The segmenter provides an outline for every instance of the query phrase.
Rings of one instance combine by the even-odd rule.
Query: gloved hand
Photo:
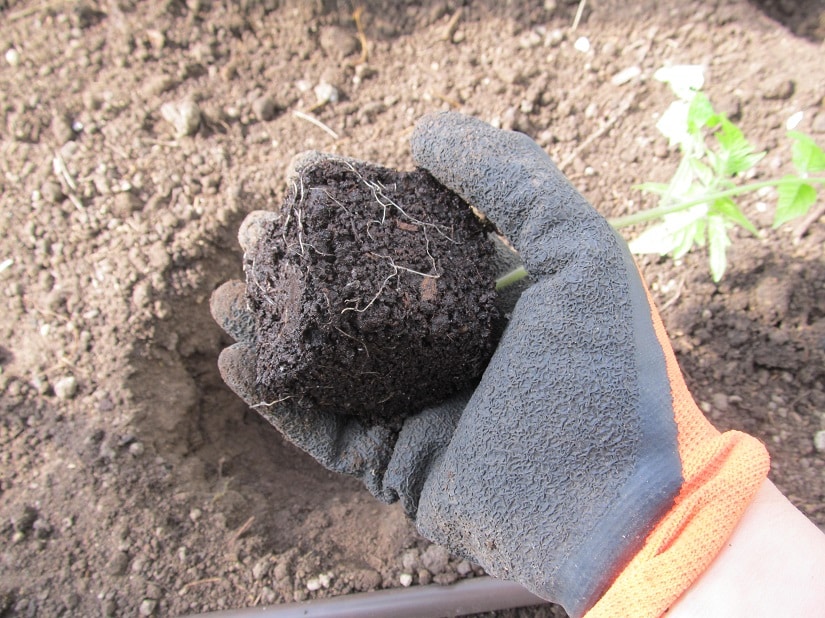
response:
[[[703,572],[728,537],[767,473],[767,454],[760,443],[738,432],[718,433],[704,418],[688,394],[662,326],[624,242],[567,181],[543,151],[524,135],[496,129],[455,112],[424,117],[411,138],[414,159],[445,185],[488,216],[517,249],[533,281],[516,304],[506,330],[475,392],[410,417],[397,436],[377,427],[276,402],[261,402],[256,395],[253,331],[246,323],[241,286],[230,283],[216,291],[212,310],[220,324],[241,342],[221,353],[220,368],[227,383],[293,441],[330,469],[359,476],[373,493],[385,501],[400,499],[423,535],[476,562],[495,576],[519,581],[536,594],[563,605],[572,616],[658,616]],[[241,232],[242,245],[255,225],[254,217]]]

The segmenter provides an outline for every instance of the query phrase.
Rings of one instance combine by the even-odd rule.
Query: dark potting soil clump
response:
[[[286,199],[280,220],[270,224],[246,259],[247,292],[258,334],[257,379],[272,400],[291,398],[303,404],[361,417],[367,422],[399,427],[402,418],[476,384],[494,349],[495,292],[494,247],[488,235],[491,230],[474,215],[468,205],[424,171],[402,173],[365,163],[323,159],[300,173]]]

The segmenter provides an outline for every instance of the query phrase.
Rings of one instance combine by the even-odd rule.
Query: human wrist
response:
[[[722,550],[701,577],[680,597],[667,614],[668,618],[723,617],[728,618],[784,615],[801,616],[820,615],[825,604],[825,588],[822,584],[822,575],[825,571],[825,535],[789,502],[770,481],[765,481]]]

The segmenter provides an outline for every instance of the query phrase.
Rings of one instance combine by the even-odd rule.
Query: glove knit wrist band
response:
[[[660,317],[654,308],[652,318],[657,337],[664,352],[678,430],[678,447],[683,469],[684,483],[672,508],[648,536],[642,548],[620,573],[607,591],[585,616],[589,618],[614,618],[618,616],[632,616],[642,618],[661,616],[704,572],[722,549],[767,476],[769,465],[769,456],[763,444],[749,435],[735,431],[720,433],[706,419],[694,402],[686,387]]]

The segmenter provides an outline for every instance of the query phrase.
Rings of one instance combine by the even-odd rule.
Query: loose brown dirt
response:
[[[0,543],[0,615],[175,615],[399,586],[401,574],[411,575],[414,585],[477,575],[479,570],[419,538],[399,508],[379,505],[354,481],[329,474],[289,445],[224,387],[215,368],[218,351],[230,342],[209,317],[208,298],[219,282],[241,276],[241,254],[234,235],[243,216],[253,209],[277,209],[283,199],[284,171],[291,156],[308,149],[326,150],[400,169],[412,169],[407,139],[415,119],[430,111],[452,108],[528,134],[540,143],[603,214],[616,217],[653,204],[632,186],[670,178],[679,158],[654,128],[672,96],[651,74],[665,63],[704,63],[708,68],[707,93],[768,156],[759,166],[759,178],[792,171],[785,122],[802,111],[801,129],[825,144],[824,2],[709,2],[590,0],[575,33],[571,29],[578,1],[363,1],[363,48],[349,2],[315,1],[15,2],[0,2],[0,168]],[[825,226],[820,218],[797,240],[791,229],[770,231],[772,193],[743,198],[744,211],[766,231],[760,239],[736,233],[727,276],[718,287],[710,281],[703,256],[691,254],[679,263],[647,258],[640,261],[696,398],[719,428],[742,428],[764,440],[773,456],[772,479],[818,525],[825,526],[825,454],[814,446],[825,427]],[[578,37],[588,37],[589,52],[573,46]],[[544,606],[532,615],[557,615],[559,610]]]

